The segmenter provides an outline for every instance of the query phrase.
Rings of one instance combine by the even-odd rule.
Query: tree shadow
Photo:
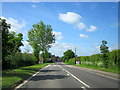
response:
[[[39,72],[57,72],[62,70],[42,70]]]
[[[27,70],[34,71],[38,71],[38,69],[30,68],[22,68],[22,70]]]
[[[60,79],[67,78],[69,76],[61,75],[36,75],[38,76],[34,76],[34,77],[30,79],[30,81],[34,81],[45,80],[49,80]]]

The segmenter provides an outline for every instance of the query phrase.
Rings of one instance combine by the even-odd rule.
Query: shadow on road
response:
[[[49,80],[60,79],[67,78],[69,76],[59,75],[37,75],[39,76],[35,76],[31,79],[29,80],[32,81],[45,80]]]
[[[53,72],[62,71],[60,70],[43,70],[41,71],[39,72]]]

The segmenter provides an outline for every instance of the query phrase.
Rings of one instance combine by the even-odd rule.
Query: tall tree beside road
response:
[[[16,52],[20,52],[20,51],[19,47],[23,45],[22,41],[23,37],[22,39],[23,35],[21,33],[17,34],[14,32],[9,32],[10,26],[10,24],[6,23],[6,20],[5,19],[1,19],[0,17],[0,28],[2,32],[2,60],[3,68],[7,68],[5,67],[9,66],[9,64],[13,61],[8,61],[4,58],[7,56],[11,54],[13,54],[13,56]]]
[[[43,54],[42,52],[41,57],[43,57],[44,61],[42,62],[47,62],[51,60],[51,53],[47,52],[44,53]]]
[[[9,42],[8,44],[9,38],[9,34],[10,24],[7,24],[5,19],[1,19],[0,17],[0,28],[2,32],[2,58],[3,60],[5,56],[8,55],[8,46]]]
[[[48,52],[48,51],[51,46],[51,44],[55,42],[55,36],[52,32],[52,30],[51,25],[45,25],[41,20],[40,23],[36,24],[34,24],[32,29],[28,32],[28,41],[31,46],[32,46],[34,53],[34,54],[38,60],[39,54],[40,52],[44,53],[47,52]]]
[[[102,42],[102,46],[101,44],[100,49],[101,53],[103,53],[103,57],[104,67],[107,68],[108,68],[108,62],[107,59],[108,61],[107,56],[108,58],[107,53],[109,52],[108,48],[110,48],[106,46],[107,42],[108,41],[103,40]]]
[[[66,62],[67,61],[70,59],[75,57],[75,53],[71,50],[68,50],[63,53],[64,54],[63,58]]]

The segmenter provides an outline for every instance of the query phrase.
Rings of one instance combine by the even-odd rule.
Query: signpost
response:
[[[75,64],[78,65],[80,64],[80,62],[78,58],[77,59],[76,50],[76,46],[75,49]]]

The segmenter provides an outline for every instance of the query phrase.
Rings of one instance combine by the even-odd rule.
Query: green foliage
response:
[[[71,50],[68,50],[64,52],[64,56],[62,58],[66,61],[70,61],[68,60],[75,57],[75,53]]]
[[[44,53],[47,51],[48,51],[48,50],[51,46],[51,44],[55,42],[55,35],[53,35],[51,25],[46,25],[41,21],[40,23],[36,24],[34,24],[32,29],[28,32],[28,36],[29,40],[28,41],[31,46],[32,46],[34,53],[34,54],[36,57],[37,58],[38,58],[40,50],[41,51]]]
[[[112,50],[114,51],[110,52],[107,54],[108,56],[109,65],[115,66],[118,65],[119,67],[120,61],[120,49],[116,50]]]
[[[79,57],[81,64],[82,65],[83,65],[94,68],[95,70],[95,68],[99,68],[103,69],[101,68],[105,69],[106,71],[115,72],[117,73],[118,72],[118,68],[120,68],[119,65],[120,67],[119,63],[120,65],[120,49],[116,49],[118,50],[114,50],[108,53],[107,54],[108,58],[107,56],[106,60],[108,67],[107,69],[110,69],[108,70],[107,71],[104,67],[104,62],[105,64],[104,56],[103,55],[105,54],[96,54],[89,56],[81,56]],[[74,62],[74,58],[71,59],[70,58],[68,62],[64,62],[66,63],[74,65],[75,63]],[[117,70],[114,70],[115,69]]]
[[[47,52],[44,53],[43,54],[42,52],[41,57],[43,57],[44,62],[46,62],[50,60],[51,60],[51,53]]]
[[[10,29],[10,25],[6,23],[6,20],[5,19],[1,19],[0,17],[0,29],[2,32],[2,58],[3,60],[5,56],[9,54],[8,51],[9,50],[8,45],[9,45],[8,40],[9,42],[9,37],[8,37],[9,35],[9,31],[8,30]]]
[[[120,73],[118,68],[120,68],[120,49],[116,49],[118,50],[114,50],[108,53],[107,54],[108,57],[106,59],[108,67],[109,68],[105,68],[104,65],[105,61],[104,63],[104,56],[103,55],[105,54],[96,54],[89,56],[82,56],[78,57],[81,63],[79,66],[89,68],[100,70],[110,72],[116,73]],[[71,58],[73,59],[69,59],[69,61],[65,61],[66,64],[75,65],[74,61],[75,63],[75,58]]]
[[[5,70],[2,71],[2,86],[3,90],[5,89],[8,90],[8,88],[12,88],[11,87],[16,85],[16,83],[20,82],[22,79],[22,81],[28,78],[32,75],[37,71],[38,71],[49,64],[50,63],[46,63],[44,64],[40,64],[29,66],[19,68],[19,69]]]
[[[9,63],[13,63],[14,62],[13,59],[9,60],[4,58],[8,58],[6,57],[9,56],[13,55],[18,52],[20,52],[20,51],[19,47],[23,45],[22,41],[23,37],[23,35],[21,33],[17,34],[14,32],[9,32],[10,26],[10,24],[7,24],[5,19],[1,19],[0,17],[0,27],[2,28],[0,28],[2,32],[2,63],[3,69],[5,69],[10,66]],[[12,58],[11,56],[10,58]]]
[[[75,63],[75,58],[72,58],[68,60],[70,61],[66,62],[72,65],[76,64]]]
[[[33,55],[25,53],[17,53],[13,55],[11,54],[5,57],[6,65],[6,69],[11,69],[20,67],[24,66],[33,65],[36,63],[36,57],[33,56]]]
[[[102,42],[102,46],[101,44],[100,49],[101,53],[105,54],[109,52],[108,48],[110,48],[106,46],[107,42],[108,41],[103,40]]]
[[[108,41],[103,40],[102,42],[102,46],[101,44],[100,49],[101,53],[103,53],[103,60],[104,58],[103,63],[105,68],[108,68],[108,62],[107,57],[108,59],[107,53],[109,52],[108,48],[110,48],[106,46],[107,42]]]

